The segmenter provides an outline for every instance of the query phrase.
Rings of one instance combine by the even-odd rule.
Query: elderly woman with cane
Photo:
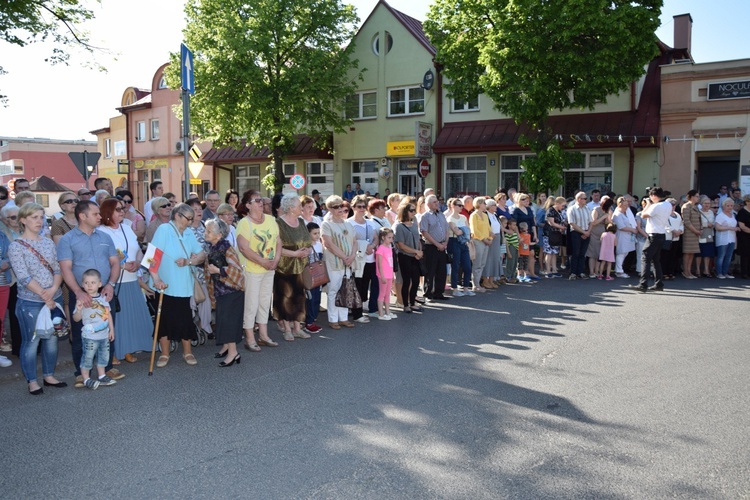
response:
[[[205,253],[189,225],[193,222],[194,212],[188,204],[179,204],[171,210],[170,222],[163,224],[157,229],[151,244],[163,252],[159,269],[151,271],[152,288],[163,291],[163,311],[170,320],[167,328],[162,328],[158,333],[161,352],[156,366],[160,368],[167,366],[169,359],[170,340],[181,341],[183,349],[183,358],[188,365],[196,365],[197,361],[192,352],[191,340],[196,340],[197,336],[192,318],[192,310],[190,306],[190,300],[193,295],[195,277],[190,267],[202,263],[205,258]]]

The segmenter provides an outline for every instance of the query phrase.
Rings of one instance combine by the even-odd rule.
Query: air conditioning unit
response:
[[[177,141],[175,145],[175,151],[178,153],[183,153],[185,148],[182,140],[178,141]]]

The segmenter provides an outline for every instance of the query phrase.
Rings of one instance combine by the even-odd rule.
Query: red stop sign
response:
[[[418,173],[420,177],[425,178],[428,176],[431,171],[431,165],[428,160],[424,159],[419,163]]]

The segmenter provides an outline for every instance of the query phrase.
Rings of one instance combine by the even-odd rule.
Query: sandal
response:
[[[408,306],[404,306],[403,308],[403,312],[409,314],[413,313],[412,312],[411,308]]]
[[[160,355],[156,364],[157,367],[160,368],[166,367],[170,359],[170,357],[166,355]]]
[[[329,323],[329,327],[333,329],[334,330],[340,330],[341,328],[341,326],[337,322],[335,323]]]
[[[197,361],[195,357],[192,353],[188,353],[190,354],[185,354],[184,353],[183,358],[187,364],[192,366],[197,365]]]
[[[283,333],[283,337],[285,341],[290,342],[294,341],[294,336],[291,331],[284,331]]]
[[[306,333],[307,332],[300,331],[298,332],[294,332],[293,334],[294,338],[305,339],[310,339],[311,337],[312,336]]]
[[[246,343],[244,343],[244,348],[249,351],[254,352],[261,352],[261,348],[259,347],[257,343],[250,344]]]
[[[126,362],[130,363],[134,363],[138,360],[137,359],[133,354],[127,353],[124,358]]]
[[[268,340],[260,339],[258,339],[258,345],[271,347],[275,347],[278,346],[278,343],[273,341],[269,338]]]

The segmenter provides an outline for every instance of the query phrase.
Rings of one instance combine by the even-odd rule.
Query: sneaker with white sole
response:
[[[380,316],[379,314],[378,318],[379,320],[383,320],[387,321],[391,320],[391,317],[388,315],[384,315]]]
[[[628,274],[624,273],[616,273],[616,277],[619,278],[630,278],[630,276]]]
[[[369,312],[367,315],[370,317],[376,318],[379,317],[379,313],[376,311],[372,312]]]
[[[368,316],[362,316],[354,321],[364,324],[369,323],[370,321]]]
[[[5,368],[12,366],[12,361],[8,358],[4,356],[0,355],[0,367]]]
[[[469,290],[465,290],[464,292],[464,296],[476,296],[476,295],[473,291]]]
[[[84,386],[89,389],[94,390],[98,388],[100,384],[98,380],[93,379],[89,378],[84,381]]]
[[[457,290],[453,290],[452,295],[454,297],[461,297],[465,296],[465,293],[461,291],[456,289]]]
[[[111,386],[116,384],[117,382],[113,379],[106,375],[102,376],[98,380],[100,386]]]
[[[397,314],[391,313],[387,315],[391,318],[389,319],[395,319],[399,316],[395,315]]]

